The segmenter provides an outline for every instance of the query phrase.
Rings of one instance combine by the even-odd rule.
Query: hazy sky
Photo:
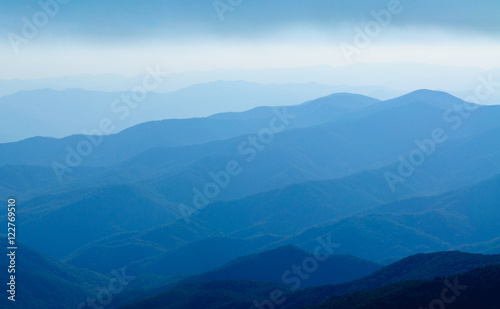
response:
[[[141,74],[147,65],[160,64],[170,72],[232,68],[300,67],[324,64],[331,65],[344,65],[353,62],[384,62],[409,61],[458,66],[475,66],[488,69],[500,67],[500,0],[476,1],[452,0],[371,0],[351,1],[329,0],[168,0],[162,1],[60,0],[63,4],[50,0],[42,0],[46,5],[47,14],[37,1],[16,0],[0,0],[0,78],[32,78],[87,73],[117,73],[129,75]]]

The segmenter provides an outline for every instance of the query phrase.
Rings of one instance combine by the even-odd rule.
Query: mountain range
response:
[[[17,240],[26,246],[27,272],[35,274],[49,287],[58,285],[66,296],[56,305],[20,275],[30,303],[40,298],[40,308],[75,306],[112,278],[113,271],[124,269],[137,280],[116,296],[112,306],[172,308],[194,308],[198,307],[241,308],[255,303],[266,305],[272,291],[278,289],[287,300],[283,308],[298,308],[302,306],[349,306],[369,308],[426,300],[421,306],[427,305],[445,277],[461,274],[471,282],[471,295],[455,303],[463,307],[482,295],[476,283],[482,275],[489,285],[486,290],[497,286],[498,256],[500,249],[498,237],[500,169],[500,107],[475,105],[443,92],[420,90],[386,101],[356,94],[336,93],[295,105],[276,104],[237,111],[218,113],[203,118],[169,119],[142,123],[110,135],[72,135],[60,138],[36,137],[0,145],[0,194],[18,199],[17,222],[22,229]],[[294,265],[301,265],[306,260],[322,269],[300,280],[300,288],[290,290],[282,275]],[[330,244],[327,261],[319,263],[316,254],[319,244]],[[43,90],[49,97],[40,97],[49,105],[53,90]],[[417,292],[406,302],[400,299],[413,289]],[[0,214],[0,223],[6,224],[7,214]]]

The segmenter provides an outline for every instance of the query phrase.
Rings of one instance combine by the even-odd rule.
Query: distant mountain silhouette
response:
[[[135,99],[131,92],[139,83],[140,79],[136,84],[132,84],[121,91],[112,90],[113,92],[67,88],[58,90],[46,89],[23,90],[0,98],[0,114],[6,116],[0,120],[0,143],[12,142],[38,136],[63,138],[62,137],[81,133],[85,130],[93,134],[92,130],[97,129],[102,119],[111,119],[114,129],[111,133],[116,133],[132,126],[145,122],[166,119],[172,119],[204,117],[218,113],[232,111],[239,112],[259,106],[269,106],[292,105],[327,95],[335,91],[335,87],[312,83],[302,84],[271,84],[267,85],[240,81],[220,81],[194,85],[169,93],[149,92],[145,98]],[[19,125],[29,121],[29,125]]]
[[[393,260],[413,253],[446,250],[473,243],[482,243],[496,238],[500,231],[496,223],[500,215],[497,207],[500,197],[498,190],[500,178],[496,177],[468,188],[430,197],[420,197],[395,202],[368,210],[362,213],[308,229],[288,241],[306,248],[311,248],[314,244],[316,237],[327,234],[334,235],[337,242],[345,244],[338,252],[378,261],[386,259]]]
[[[16,273],[14,274],[16,278],[16,299],[15,303],[11,301],[7,299],[7,293],[3,292],[4,296],[0,300],[0,307],[5,308],[10,308],[15,304],[15,308],[29,309],[35,307],[44,309],[55,308],[76,308],[80,303],[85,302],[88,297],[95,297],[98,288],[107,286],[110,278],[106,276],[65,264],[47,257],[23,245],[19,245],[16,255]],[[9,258],[5,249],[3,249],[0,260],[3,265],[9,265]],[[7,273],[7,267],[6,271],[1,274],[2,282],[9,282],[8,277],[12,274]],[[7,242],[7,238],[1,237],[1,242],[4,246]]]
[[[500,301],[500,295],[496,292],[500,286],[500,264],[477,269],[459,275],[424,281],[408,281],[392,284],[376,289],[368,291],[355,293],[332,298],[316,306],[311,306],[310,308],[393,308],[392,309],[417,307],[426,308],[435,304],[441,304],[450,303],[449,307],[460,309],[477,308],[492,309],[496,307]]]
[[[249,285],[248,281],[216,281],[199,283],[191,281],[168,285],[157,295],[131,305],[120,307],[132,309],[143,308],[148,306],[161,309],[166,308],[186,308],[187,304],[191,304],[191,308],[202,308],[216,303],[224,308],[247,308],[253,305],[255,300],[259,304],[269,303],[271,292],[276,291],[283,291],[278,299],[285,299],[279,307],[289,309],[294,309],[326,302],[317,306],[321,307],[330,308],[334,304],[344,308],[344,302],[348,303],[373,304],[359,308],[378,308],[377,304],[387,298],[395,297],[390,303],[393,307],[397,305],[416,306],[425,306],[433,300],[440,297],[442,289],[445,288],[444,277],[448,277],[452,284],[457,277],[458,283],[471,286],[473,294],[463,299],[480,301],[478,290],[485,287],[488,291],[498,285],[498,271],[499,256],[492,256],[476,255],[458,252],[438,252],[436,253],[415,255],[387,266],[365,277],[346,283],[308,288],[291,293],[289,287],[276,282],[273,287],[266,283],[257,281]],[[251,266],[253,270],[270,267],[265,258],[290,249],[285,247],[258,255],[253,258],[243,258],[223,268],[199,276],[203,278],[212,278],[223,275],[226,270],[227,276],[231,276],[231,267],[237,267],[251,261],[260,263]],[[243,284],[247,285],[247,291],[253,297],[246,297],[231,292]],[[242,269],[252,276],[267,280],[266,272],[254,271]],[[216,297],[210,299],[206,298],[206,292],[217,286]],[[268,293],[257,295],[253,292],[260,287],[268,289]],[[396,298],[396,294],[391,293],[411,293],[411,298]],[[484,278],[485,286],[481,284],[480,278]],[[415,293],[410,289],[417,286]],[[181,304],[180,299],[184,300]]]
[[[313,254],[302,250],[293,246],[287,246],[249,256],[242,257],[215,270],[196,276],[185,279],[188,281],[213,281],[236,280],[250,280],[267,282],[269,281],[278,283],[283,282],[283,274],[294,265],[303,267],[304,260],[308,262],[315,258]],[[307,279],[300,278],[295,274],[290,269],[290,274],[285,276],[286,279],[292,282],[287,283],[293,287],[297,285],[297,278],[300,279],[300,288],[346,282],[362,277],[375,271],[381,267],[378,264],[350,256],[331,255],[324,261],[318,261],[317,271],[307,273]],[[322,254],[329,254],[324,248]]]

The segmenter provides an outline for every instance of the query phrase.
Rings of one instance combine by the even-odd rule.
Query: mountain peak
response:
[[[423,89],[419,89],[402,96],[403,97],[420,98],[424,99],[429,98],[441,97],[439,98],[452,98],[460,100],[456,97],[446,92],[437,90]]]
[[[311,106],[315,105],[320,106],[329,105],[334,106],[338,108],[357,109],[364,108],[376,103],[380,102],[380,100],[367,96],[358,94],[354,94],[345,92],[341,92],[339,93],[334,93],[327,96],[323,97],[303,103],[301,106]]]
[[[463,105],[464,101],[448,93],[442,91],[438,91],[426,89],[420,89],[399,97],[376,104],[377,108],[391,108],[395,107],[404,106],[415,103],[425,104],[429,106],[436,107],[444,110],[452,108],[457,104]]]

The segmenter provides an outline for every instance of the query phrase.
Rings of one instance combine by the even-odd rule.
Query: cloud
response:
[[[146,0],[142,1],[128,0],[119,1],[103,0],[71,0],[68,4],[62,5],[58,13],[44,30],[47,37],[90,41],[115,40],[121,41],[156,38],[180,39],[190,37],[219,37],[233,39],[244,39],[259,38],[281,30],[302,25],[318,31],[333,32],[361,24],[372,18],[370,14],[372,10],[378,11],[386,8],[389,2],[398,0],[364,0],[352,1],[328,0],[241,0],[239,5],[224,13],[224,23],[220,20],[215,8],[213,0]],[[473,35],[479,35],[496,37],[500,32],[500,1],[494,0],[473,1],[465,0],[399,0],[405,10],[392,21],[391,28],[408,28],[435,27],[457,32],[467,30]],[[9,32],[20,32],[23,17],[30,19],[40,8],[37,1],[20,0],[16,1],[0,0],[0,15],[2,36]],[[230,0],[219,0],[226,4]],[[231,0],[232,3],[239,3],[235,0]],[[40,0],[46,2],[55,0]]]
[[[4,67],[2,78],[52,76],[83,73],[98,74],[102,73],[139,74],[144,67],[153,63],[161,64],[175,72],[232,68],[298,67],[327,64],[335,66],[347,64],[340,47],[344,43],[353,43],[356,33],[354,27],[364,28],[374,18],[371,13],[387,9],[388,5],[398,0],[196,0],[67,0],[32,39],[11,44],[7,33],[21,34],[23,24],[42,10],[39,3],[48,4],[64,0],[0,0],[0,58]],[[499,67],[498,52],[500,48],[500,0],[486,0],[475,2],[468,0],[400,0],[401,12],[392,16],[391,23],[359,54],[352,55],[352,62],[380,62],[413,61],[461,66]],[[214,3],[232,3],[231,10],[225,11],[223,22],[214,7]]]

